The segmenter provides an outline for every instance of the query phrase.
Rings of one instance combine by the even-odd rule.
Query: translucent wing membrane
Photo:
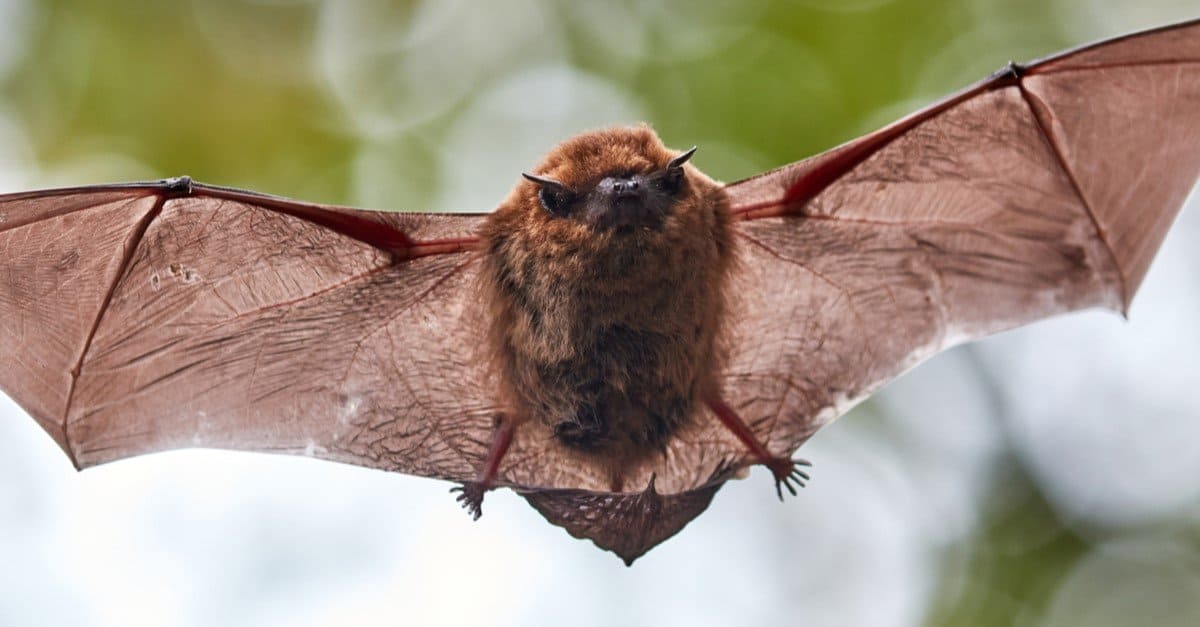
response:
[[[58,191],[0,197],[0,240],[5,252],[4,280],[0,282],[0,347],[5,365],[0,383],[42,425],[80,468],[151,451],[196,446],[303,454],[393,470],[451,478],[467,477],[482,454],[469,435],[473,428],[488,430],[491,408],[476,376],[477,362],[462,349],[476,344],[464,312],[474,293],[471,244],[478,217],[367,212],[314,205],[198,185],[182,191],[173,186],[148,184]]]
[[[743,414],[759,418],[759,429],[781,451],[788,451],[874,389],[925,358],[954,344],[1063,312],[1095,306],[1126,310],[1161,242],[1200,172],[1200,22],[1191,22],[1083,48],[1025,66],[1013,66],[947,100],[826,153],[729,186],[740,225],[742,263],[733,290],[741,296],[736,357],[726,380],[727,393]]]

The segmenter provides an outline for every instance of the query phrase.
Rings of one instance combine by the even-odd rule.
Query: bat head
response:
[[[651,130],[644,128],[616,129],[588,134],[562,144],[546,158],[542,169],[554,170],[558,176],[525,173],[524,178],[538,187],[537,201],[550,216],[575,220],[598,230],[613,230],[620,234],[629,234],[644,229],[661,229],[667,216],[673,209],[688,182],[684,166],[697,148],[675,155],[666,150]]]
[[[696,148],[681,152],[668,150],[649,126],[611,128],[578,135],[555,147],[516,188],[508,204],[519,205],[531,227],[561,227],[585,237],[589,234],[615,238],[650,234],[670,229],[674,218],[688,219],[685,213],[696,210],[695,205],[711,194],[714,183],[687,163]]]

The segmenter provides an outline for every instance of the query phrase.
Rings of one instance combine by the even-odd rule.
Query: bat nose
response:
[[[611,177],[607,177],[600,182],[597,189],[603,194],[613,199],[635,197],[641,193],[641,182],[635,177],[623,178]]]
[[[654,198],[643,177],[635,175],[628,177],[606,177],[597,184],[590,203],[589,218],[594,224],[610,228],[623,229],[645,225],[653,221],[654,216],[649,215],[648,204]]]

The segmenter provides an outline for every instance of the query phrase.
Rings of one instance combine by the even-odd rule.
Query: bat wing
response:
[[[477,345],[467,306],[475,291],[472,245],[479,216],[381,213],[313,205],[177,179],[156,183],[77,188],[0,196],[0,386],[37,420],[80,468],[153,451],[194,446],[300,454],[409,473],[460,480],[471,477],[486,454],[492,414],[472,347]]]
[[[954,344],[1064,312],[1098,306],[1125,312],[1161,242],[1200,173],[1200,20],[1084,47],[1024,66],[1012,65],[973,87],[891,125],[818,156],[728,186],[736,217],[741,257],[732,292],[738,296],[735,352],[724,383],[726,396],[774,451],[786,453],[876,388],[922,360]]]

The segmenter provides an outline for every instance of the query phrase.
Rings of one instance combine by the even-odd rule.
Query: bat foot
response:
[[[461,493],[455,498],[468,513],[472,516],[473,520],[478,520],[482,514],[482,506],[484,495],[491,487],[482,482],[474,481],[470,481],[450,489],[450,493],[457,492]]]
[[[774,457],[762,463],[771,470],[775,478],[775,484],[778,497],[782,501],[784,488],[793,496],[797,496],[797,488],[804,487],[806,482],[811,477],[800,467],[811,467],[812,463],[804,459],[791,459],[784,457]]]

